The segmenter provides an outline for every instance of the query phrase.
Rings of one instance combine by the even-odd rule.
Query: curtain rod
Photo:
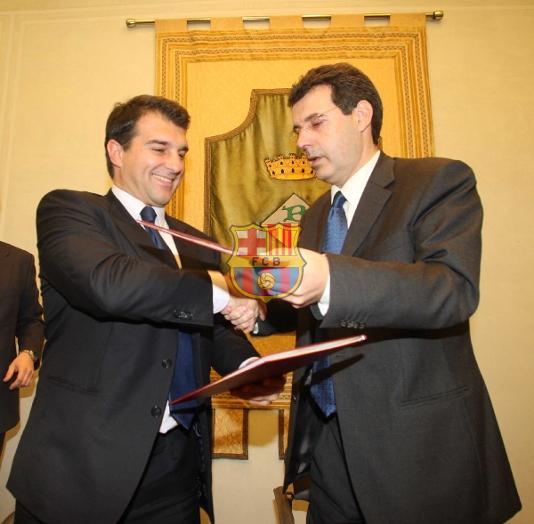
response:
[[[147,25],[156,23],[154,19],[141,19],[127,18],[125,22],[128,28],[133,28],[139,25]],[[434,10],[436,11],[424,13],[428,19],[440,21],[444,16],[444,12],[441,10]],[[242,16],[242,22],[261,21],[270,21],[270,16]],[[363,15],[365,19],[370,19],[389,18],[392,13],[369,13]],[[302,15],[302,19],[305,20],[330,19],[332,15]],[[205,18],[190,18],[186,20],[189,22],[200,22],[209,23],[211,18],[207,17]]]

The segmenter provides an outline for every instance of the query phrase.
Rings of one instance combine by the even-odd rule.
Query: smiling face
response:
[[[368,161],[377,148],[373,144],[370,127],[370,119],[372,115],[372,109],[369,103],[362,99],[350,114],[345,114],[332,101],[332,88],[328,85],[316,85],[292,106],[294,130],[298,137],[297,145],[305,152],[318,178],[328,183],[341,187],[361,167]]]
[[[184,173],[184,157],[188,150],[186,131],[169,120],[159,113],[153,111],[146,113],[137,120],[134,135],[126,148],[114,139],[108,141],[107,148],[109,157],[113,165],[114,174],[113,178],[115,185],[129,193],[147,205],[163,207],[170,201],[181,180]]]

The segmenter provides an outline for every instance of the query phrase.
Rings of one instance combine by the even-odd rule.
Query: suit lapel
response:
[[[170,250],[160,249],[153,245],[151,240],[144,228],[136,222],[116,197],[109,191],[106,196],[110,205],[110,213],[112,217],[114,225],[120,230],[124,238],[128,240],[133,250],[141,259],[153,261],[154,258],[167,265],[173,268],[177,267],[175,258]]]
[[[306,218],[306,227],[301,230],[301,235],[299,239],[299,247],[317,251],[321,251],[321,247],[328,214],[330,206],[330,191],[328,191],[319,197],[319,198],[313,206],[317,208],[317,212],[314,216],[308,215]]]
[[[348,231],[341,254],[351,256],[355,254],[365,239],[391,195],[391,191],[387,187],[394,181],[393,170],[393,159],[381,153],[378,161],[364,190]]]

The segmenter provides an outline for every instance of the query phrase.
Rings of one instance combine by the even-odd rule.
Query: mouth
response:
[[[318,156],[308,156],[308,160],[310,164],[313,168],[319,163],[322,157]]]
[[[169,188],[172,188],[173,185],[178,176],[179,175],[167,175],[155,173],[151,174],[157,182],[162,186]]]

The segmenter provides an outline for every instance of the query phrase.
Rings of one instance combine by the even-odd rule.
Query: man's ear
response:
[[[371,124],[373,113],[373,108],[371,104],[366,100],[360,100],[356,106],[353,111],[353,117],[356,121],[357,126],[360,132],[362,132],[366,129],[371,126]]]
[[[124,150],[122,145],[118,141],[111,139],[107,142],[106,147],[111,163],[116,167],[122,167],[122,157]]]

